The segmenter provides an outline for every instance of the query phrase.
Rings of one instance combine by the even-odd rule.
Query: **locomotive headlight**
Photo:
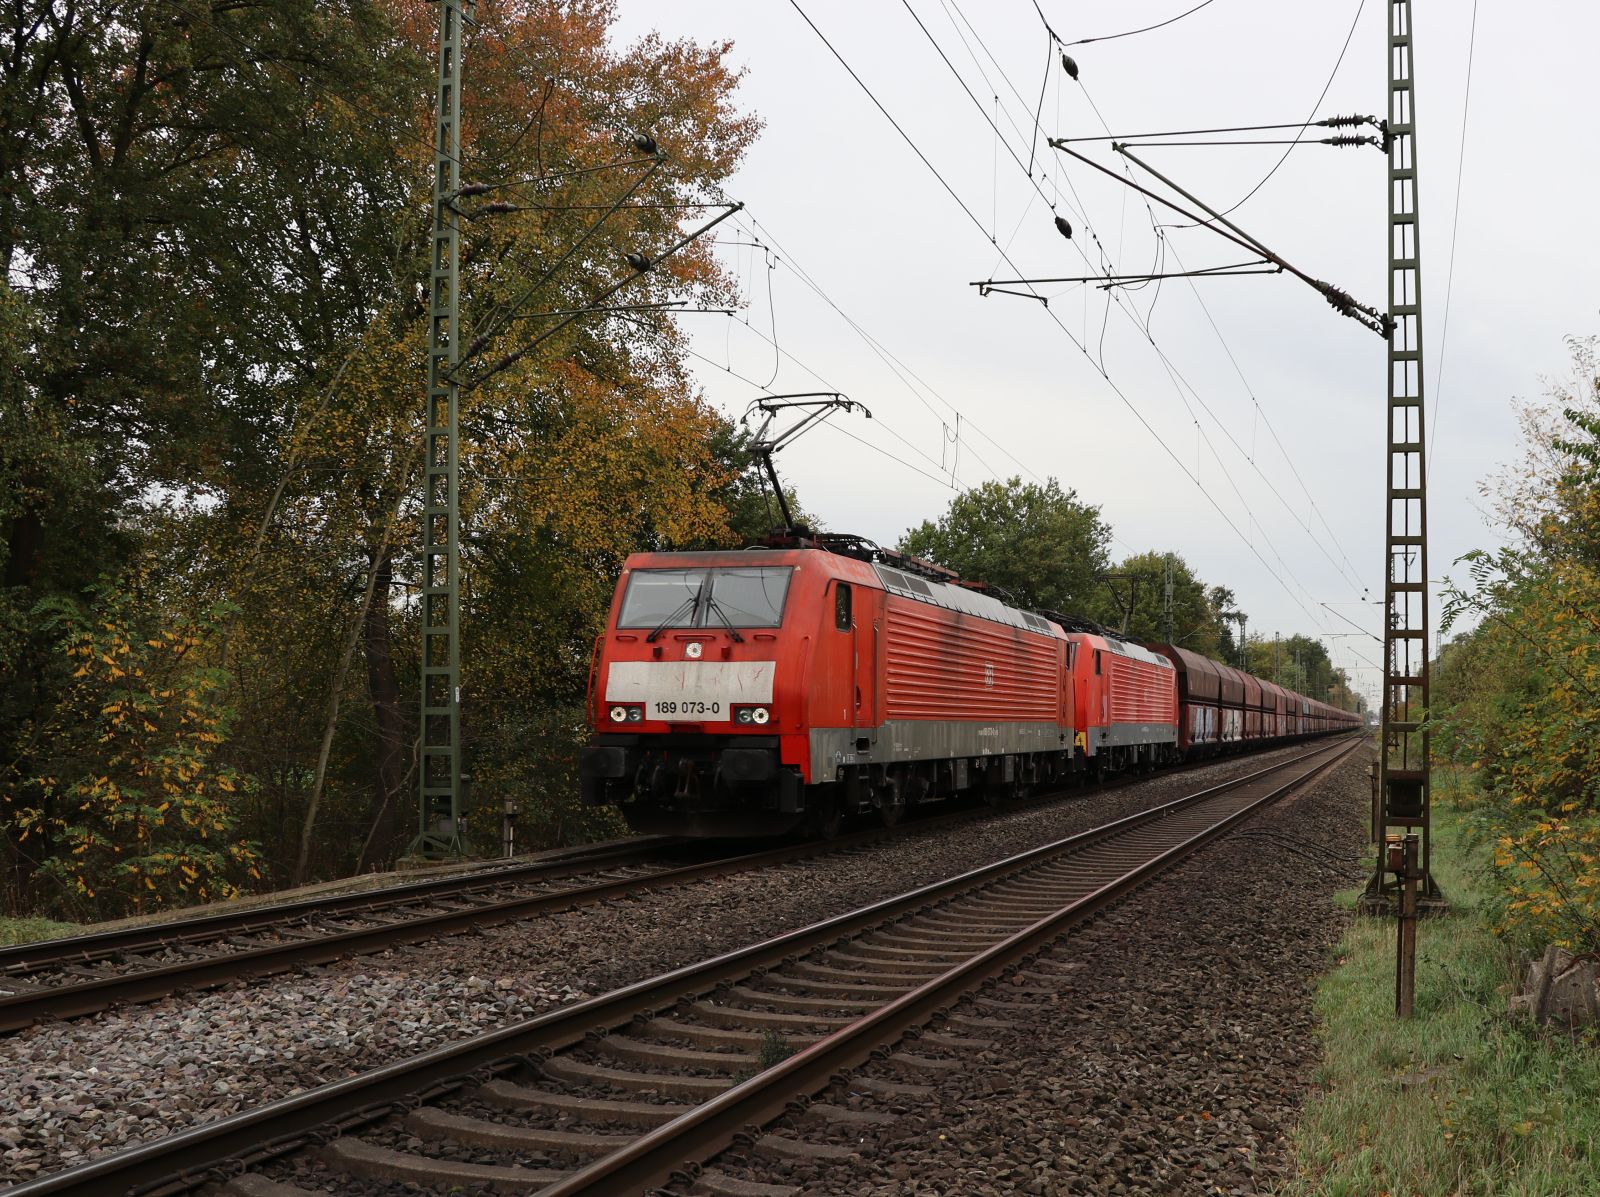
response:
[[[766,724],[771,717],[769,710],[763,707],[740,707],[735,709],[733,717],[736,724],[744,725],[755,724]]]
[[[752,722],[758,724],[765,724],[769,721],[770,715],[768,710],[762,706],[754,709],[750,712],[750,717]]]
[[[627,708],[627,720],[630,722],[641,722],[643,718],[643,708],[639,706],[632,706]]]
[[[618,723],[626,722],[629,718],[630,713],[627,707],[620,705],[611,707],[609,714],[611,721]]]

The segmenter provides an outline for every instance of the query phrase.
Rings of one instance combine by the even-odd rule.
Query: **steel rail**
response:
[[[402,1110],[524,1066],[529,1060],[580,1042],[588,1035],[618,1027],[815,948],[942,901],[1043,860],[1085,848],[1330,751],[1326,743],[1312,751],[1146,810],[863,907],[494,1031],[487,1032],[269,1104],[164,1137],[6,1190],[9,1197],[103,1197],[107,1194],[167,1195],[187,1192],[226,1174],[291,1153],[313,1139],[321,1141]],[[1366,739],[1360,735],[1348,746],[1335,741],[1335,757],[1359,747]],[[814,1060],[812,1047],[793,1059]]]
[[[201,989],[272,975],[400,945],[647,891],[808,858],[890,838],[988,817],[988,807],[941,814],[888,828],[868,828],[829,840],[793,844],[622,879],[482,902],[470,907],[394,918],[372,925],[206,955],[162,965],[61,984],[29,979],[34,973],[115,959],[119,955],[186,947],[200,948],[233,935],[292,934],[300,921],[316,918],[386,919],[410,905],[457,896],[468,897],[503,886],[558,879],[601,868],[645,863],[664,850],[693,843],[666,837],[615,848],[436,879],[57,940],[40,941],[0,950],[0,987],[15,991],[0,996],[0,1036],[46,1021],[82,1017],[117,1006],[149,1002],[182,990]],[[1101,793],[1146,780],[1144,775],[1114,778],[1095,787]],[[1178,773],[1220,762],[1214,758],[1181,766]],[[1031,799],[1035,802],[1083,791],[1054,791]]]
[[[675,837],[647,837],[651,842],[572,850],[561,855],[509,866],[498,865],[429,879],[222,912],[181,918],[62,938],[34,941],[0,948],[0,985],[14,968],[38,968],[53,962],[76,963],[95,962],[120,953],[180,944],[199,943],[234,932],[258,933],[269,925],[302,918],[364,913],[378,904],[399,905],[476,889],[564,876],[610,864],[624,865],[686,842]]]

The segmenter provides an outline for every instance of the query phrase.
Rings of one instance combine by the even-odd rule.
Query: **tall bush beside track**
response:
[[[10,768],[0,778],[6,828],[24,851],[37,857],[30,908],[80,919],[117,916],[167,905],[234,895],[239,880],[259,875],[257,849],[239,836],[239,800],[250,783],[218,758],[232,718],[223,701],[226,677],[198,662],[212,627],[155,628],[130,591],[104,584],[90,601],[46,600],[36,614],[56,634],[61,669],[67,676],[56,703],[29,732],[25,755],[39,772],[25,776]]]
[[[1494,865],[1504,901],[1499,923],[1502,932],[1534,942],[1556,942],[1579,951],[1600,951],[1600,436],[1600,338],[1571,340],[1572,376],[1549,384],[1549,402],[1523,411],[1525,454],[1521,462],[1486,488],[1498,499],[1498,515],[1515,537],[1506,548],[1468,554],[1469,583],[1446,588],[1446,624],[1466,616],[1479,620],[1473,631],[1452,641],[1434,665],[1435,741],[1443,755],[1474,770],[1478,782],[1469,801],[1481,831],[1494,839]]]

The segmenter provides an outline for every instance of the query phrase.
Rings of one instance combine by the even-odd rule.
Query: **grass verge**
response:
[[[1471,843],[1459,814],[1442,804],[1434,811],[1434,876],[1451,904],[1451,914],[1420,925],[1416,1016],[1404,1024],[1393,1017],[1395,922],[1362,918],[1353,923],[1338,949],[1338,964],[1319,986],[1317,1001],[1326,1057],[1318,1077],[1325,1091],[1309,1103],[1294,1137],[1300,1177],[1278,1191],[1285,1197],[1567,1197],[1600,1192],[1600,1054],[1594,1040],[1511,1020],[1506,1008],[1520,961],[1491,931],[1493,894],[1484,868],[1488,852]]]
[[[62,937],[80,933],[82,929],[78,924],[58,922],[43,918],[12,918],[0,917],[0,947],[46,939]]]

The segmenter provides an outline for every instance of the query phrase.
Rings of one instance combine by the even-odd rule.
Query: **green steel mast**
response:
[[[432,205],[428,374],[425,438],[421,608],[422,625],[419,790],[419,832],[410,849],[413,856],[460,856],[461,783],[459,589],[459,387],[453,374],[459,358],[459,216],[454,205],[460,186],[460,73],[464,0],[440,0],[437,108]]]
[[[1427,717],[1429,708],[1427,514],[1419,219],[1415,129],[1412,0],[1389,0],[1387,40],[1389,87],[1385,138],[1388,160],[1389,337],[1385,391],[1387,462],[1383,690],[1380,725],[1377,820],[1378,863],[1363,902],[1374,913],[1387,911],[1400,883],[1385,869],[1389,834],[1418,836],[1423,901],[1443,901],[1431,874],[1430,843],[1431,788]]]

